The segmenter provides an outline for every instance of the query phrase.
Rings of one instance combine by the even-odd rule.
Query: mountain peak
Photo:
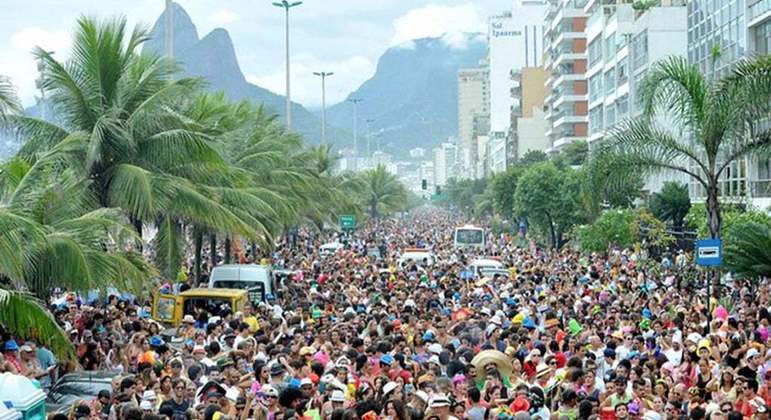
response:
[[[198,42],[199,38],[197,29],[189,15],[182,6],[175,2],[172,3],[173,35],[173,47],[174,57],[179,56]],[[151,32],[150,39],[144,44],[143,51],[146,51],[161,55],[165,54],[165,48],[164,44],[166,30],[165,23],[166,11],[164,10],[155,23]]]

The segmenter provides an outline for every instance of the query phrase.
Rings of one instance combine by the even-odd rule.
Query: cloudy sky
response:
[[[388,47],[426,36],[439,36],[447,32],[466,31],[485,31],[487,16],[509,8],[513,0],[306,0],[302,6],[291,11],[293,99],[311,107],[320,105],[320,82],[312,75],[313,71],[335,71],[335,76],[328,81],[328,101],[332,103],[340,100],[374,74],[377,59]],[[164,0],[0,0],[0,73],[11,77],[26,105],[34,103],[36,68],[29,52],[37,45],[59,52],[57,56],[66,57],[75,20],[81,14],[102,17],[125,14],[131,24],[139,23],[151,27],[163,10]],[[189,13],[201,37],[216,27],[227,28],[233,39],[243,72],[250,81],[279,93],[284,92],[283,57],[283,13],[271,5],[271,0],[177,0]]]

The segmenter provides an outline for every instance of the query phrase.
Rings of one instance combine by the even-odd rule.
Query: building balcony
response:
[[[569,51],[567,52],[562,52],[557,55],[554,61],[553,65],[556,67],[563,65],[563,64],[580,60],[587,60],[587,52],[575,52]]]
[[[575,32],[567,31],[558,34],[556,38],[551,42],[551,47],[556,50],[559,46],[569,41],[571,42],[576,39],[581,39],[585,38],[585,34],[582,32]]]
[[[581,137],[569,135],[565,135],[556,139],[553,144],[553,149],[558,150],[567,145],[576,142],[581,141],[585,141],[586,139],[585,137]]]
[[[561,7],[554,17],[550,24],[546,27],[551,31],[555,31],[559,25],[563,20],[581,17],[586,17],[582,9],[566,7]]]
[[[583,74],[562,74],[557,76],[554,80],[552,88],[557,90],[559,86],[566,82],[586,80]]]
[[[553,105],[555,107],[559,107],[566,103],[573,102],[588,101],[588,94],[579,94],[569,93],[567,94],[563,94],[558,96],[555,101]]]
[[[587,123],[588,121],[588,116],[584,115],[565,115],[563,114],[556,119],[553,124],[555,128],[564,125],[568,124]]]

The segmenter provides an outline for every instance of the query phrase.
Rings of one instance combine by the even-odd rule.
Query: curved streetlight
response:
[[[289,25],[289,10],[294,7],[302,5],[302,1],[290,2],[286,0],[281,0],[283,1],[271,3],[275,6],[285,9],[285,32],[286,76],[286,114],[287,128],[291,130],[291,100],[290,77],[290,60]]]

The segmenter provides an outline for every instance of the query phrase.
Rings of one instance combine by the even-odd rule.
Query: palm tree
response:
[[[7,77],[0,75],[0,118],[8,114],[17,112],[21,110],[21,106],[16,95],[15,90]]]
[[[140,254],[131,250],[130,245],[136,238],[136,234],[124,215],[116,209],[99,208],[88,180],[79,179],[73,171],[50,159],[41,159],[31,166],[21,158],[15,158],[0,166],[0,285],[0,323],[16,336],[37,338],[50,347],[60,358],[71,359],[74,355],[71,343],[55,322],[38,296],[45,299],[54,286],[81,292],[111,286],[138,292],[154,273]]]
[[[654,193],[650,198],[649,203],[649,207],[652,213],[660,220],[666,222],[671,222],[673,227],[678,230],[682,228],[684,220],[691,206],[687,185],[675,182],[665,182],[660,192]]]
[[[19,155],[32,162],[44,157],[67,160],[67,165],[89,183],[100,206],[107,208],[120,208],[129,216],[140,235],[143,222],[158,223],[161,238],[170,244],[184,221],[223,231],[247,235],[254,233],[251,227],[199,187],[200,180],[227,171],[227,165],[215,148],[206,118],[184,114],[195,108],[200,80],[174,77],[175,65],[156,56],[138,54],[138,49],[148,38],[147,32],[139,27],[128,33],[124,17],[101,23],[86,17],[78,19],[71,58],[63,63],[55,60],[50,53],[38,48],[34,54],[45,64],[43,87],[49,94],[62,126],[37,119],[19,116],[9,118],[8,124],[26,141]],[[169,268],[167,264],[177,260],[166,246],[162,255],[166,256],[164,273],[168,275],[179,267]]]
[[[748,223],[736,227],[731,235],[733,240],[726,244],[725,256],[728,268],[739,277],[757,281],[767,278],[771,278],[771,230],[768,225],[759,223]]]
[[[397,177],[387,171],[384,166],[380,165],[371,170],[363,172],[359,175],[362,188],[360,195],[362,205],[373,219],[377,218],[381,215],[389,213],[404,208],[407,204],[408,195],[406,189]]]
[[[771,132],[767,125],[760,123],[771,113],[771,57],[765,56],[739,61],[730,75],[711,82],[683,57],[674,57],[658,62],[651,68],[638,90],[638,97],[644,111],[644,117],[620,123],[610,137],[594,154],[593,159],[605,166],[603,172],[609,179],[623,179],[625,174],[636,173],[648,174],[663,170],[671,170],[686,174],[706,190],[706,206],[710,238],[719,238],[722,222],[719,203],[720,179],[731,163],[752,153],[768,150],[771,143]],[[663,112],[675,127],[666,128],[653,117]]]

